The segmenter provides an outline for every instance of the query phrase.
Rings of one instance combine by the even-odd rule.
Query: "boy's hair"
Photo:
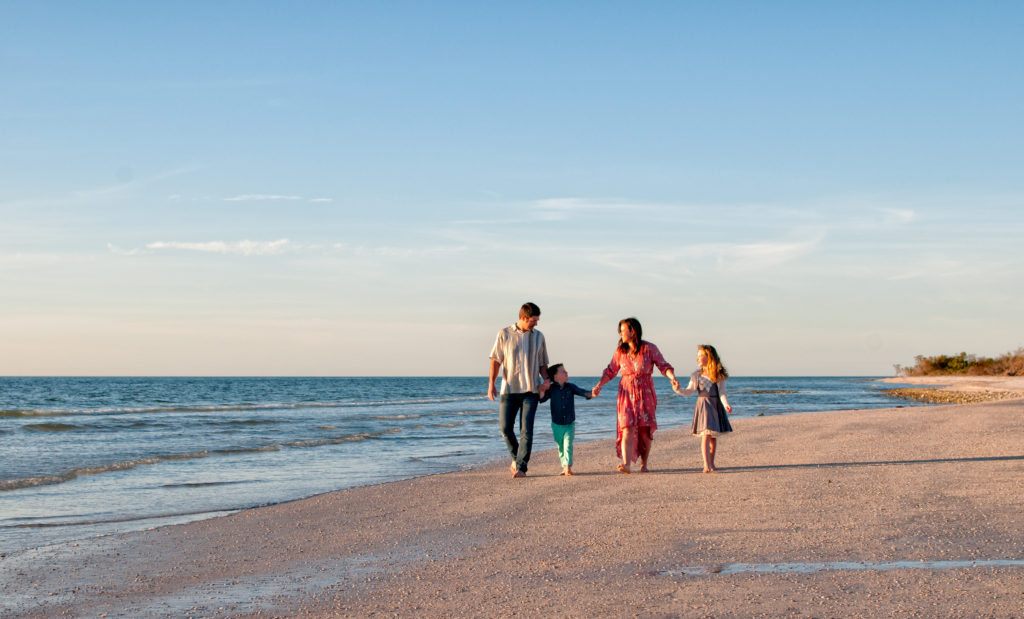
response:
[[[551,381],[555,381],[555,376],[559,369],[563,367],[563,363],[559,363],[554,365],[547,368],[548,377]]]
[[[541,315],[541,311],[539,307],[535,304],[531,302],[525,302],[520,309],[519,318],[530,318],[535,316],[539,317]]]

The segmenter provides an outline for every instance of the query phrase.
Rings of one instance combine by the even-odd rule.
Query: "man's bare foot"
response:
[[[625,474],[631,474],[631,471],[629,467],[623,464],[619,464],[617,467],[617,470]]]
[[[510,466],[510,470],[514,475],[517,471],[516,462],[513,461]]]
[[[513,478],[524,478],[526,475],[526,473],[522,471],[518,470],[513,474]]]

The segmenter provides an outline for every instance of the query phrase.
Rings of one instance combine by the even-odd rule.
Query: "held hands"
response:
[[[601,391],[601,386],[600,384],[593,386],[592,393],[592,397],[598,397]]]

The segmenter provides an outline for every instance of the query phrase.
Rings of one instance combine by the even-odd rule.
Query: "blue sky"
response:
[[[619,318],[637,316],[671,362],[689,369],[697,343],[714,343],[734,375],[886,375],[918,354],[969,352],[994,356],[1024,345],[1019,310],[1024,304],[1024,74],[1024,6],[1019,3],[614,2],[150,3],[2,2],[0,17],[0,375],[484,375],[494,335],[527,299],[539,303],[551,354],[574,374],[596,374],[610,359]]]

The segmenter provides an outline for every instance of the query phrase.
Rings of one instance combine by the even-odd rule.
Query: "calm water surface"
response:
[[[349,487],[456,470],[506,457],[497,426],[496,405],[485,398],[486,378],[32,378],[0,378],[0,553],[66,540],[191,520]],[[733,417],[914,405],[885,397],[879,389],[891,387],[868,378],[735,378],[729,380]],[[596,400],[577,399],[577,442],[615,437],[614,383]],[[666,379],[657,376],[659,427],[667,429],[690,424],[694,400],[674,395]],[[534,451],[553,447],[545,403],[538,411]],[[572,377],[572,381],[589,389],[597,377]]]

